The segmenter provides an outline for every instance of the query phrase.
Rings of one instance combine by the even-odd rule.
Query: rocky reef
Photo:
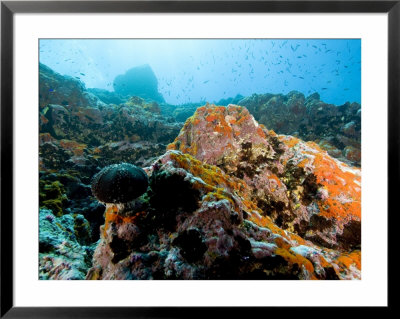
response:
[[[280,134],[291,135],[300,138],[305,141],[313,141],[332,156],[350,165],[361,167],[361,105],[357,103],[348,103],[338,106],[322,102],[317,92],[306,98],[301,92],[292,91],[286,95],[280,94],[254,94],[248,97],[238,95],[233,98],[223,99],[217,102],[217,105],[237,104],[246,107],[258,122]],[[199,105],[194,104],[175,107],[162,107],[164,114],[175,117],[178,121],[184,121],[193,115]]]
[[[78,79],[60,75],[40,63],[39,105],[39,279],[361,279],[361,169],[351,166],[360,164],[360,106],[355,103],[337,107],[323,103],[316,94],[306,98],[296,91],[286,95],[255,95],[245,98],[238,96],[220,103],[237,102],[247,107],[235,105],[222,106],[193,104],[177,107],[144,97],[114,94],[96,89],[88,90]]]
[[[123,162],[128,162],[141,166],[150,165],[155,158],[165,152],[165,147],[176,137],[182,125],[161,115],[159,104],[154,101],[146,101],[134,95],[121,104],[106,104],[93,94],[88,92],[85,87],[78,79],[58,74],[40,63],[39,94],[39,204],[41,209],[48,210],[57,218],[61,218],[59,224],[67,223],[70,217],[79,214],[89,224],[89,245],[95,243],[99,238],[99,228],[104,222],[104,207],[92,196],[90,185],[92,177],[105,166]],[[45,275],[43,270],[40,278],[62,278],[50,275]],[[61,277],[77,279],[75,275],[65,275]],[[46,256],[45,250],[40,257],[41,262]],[[50,227],[49,232],[59,230]],[[67,236],[64,241],[69,242],[71,238]],[[78,247],[72,242],[72,247]]]
[[[160,102],[164,102],[164,98],[158,91],[158,81],[151,67],[147,63],[145,65],[134,67],[125,72],[125,74],[118,75],[114,80],[113,85],[115,93],[116,93],[122,96],[138,96],[145,99]]]
[[[330,155],[341,160],[351,165],[361,166],[361,105],[357,103],[349,103],[339,106],[332,105],[322,102],[318,93],[315,93],[306,98],[302,93],[292,91],[286,95],[280,94],[255,94],[239,101],[238,104],[246,107],[259,123],[263,124],[270,129],[272,129],[278,133],[296,136],[306,141],[314,141],[322,148],[328,151]]]
[[[247,109],[236,105],[225,107],[207,105],[197,109],[196,113],[188,119],[175,141],[168,146],[168,151],[145,170],[149,176],[149,187],[146,193],[134,201],[123,205],[107,204],[104,224],[101,229],[101,239],[94,253],[93,264],[87,275],[86,279],[361,279],[361,247],[360,169],[349,166],[331,157],[315,143],[302,141],[295,137],[279,135],[257,123]]]

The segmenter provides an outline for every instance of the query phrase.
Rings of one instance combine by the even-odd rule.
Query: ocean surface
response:
[[[89,88],[97,88],[112,91],[115,77],[125,73],[128,69],[146,64],[150,66],[158,81],[158,89],[168,104],[178,105],[188,103],[207,102],[211,103],[238,95],[246,96],[265,93],[286,94],[293,90],[299,91],[307,96],[317,91],[324,102],[339,105],[349,102],[361,102],[361,39],[355,39],[139,39],[41,39],[40,44],[40,62],[48,66],[58,73],[73,76],[80,80]]]

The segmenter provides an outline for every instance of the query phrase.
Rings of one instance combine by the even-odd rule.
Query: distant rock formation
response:
[[[314,143],[307,143],[290,136],[278,135],[258,124],[245,108],[233,105],[221,107],[207,105],[197,109],[196,113],[188,119],[175,141],[168,146],[169,151],[147,168],[150,184],[148,192],[138,199],[126,205],[107,204],[105,223],[101,230],[101,239],[94,253],[93,266],[87,274],[87,279],[336,279],[361,279],[361,250],[360,170],[346,165],[332,158]]]
[[[331,155],[352,165],[361,166],[361,105],[357,103],[349,103],[339,106],[328,104],[321,101],[319,94],[315,93],[306,98],[301,92],[292,91],[286,95],[278,94],[255,94],[239,101],[238,104],[246,107],[259,123],[264,124],[268,129],[272,129],[280,134],[287,134],[296,136],[306,141],[313,141],[317,143]]]
[[[116,93],[122,96],[138,96],[143,98],[147,100],[152,100],[158,102],[164,102],[164,98],[158,91],[158,82],[156,77],[151,67],[147,64],[140,66],[129,69],[126,73],[122,75],[118,75],[114,80],[113,85],[115,93]]]

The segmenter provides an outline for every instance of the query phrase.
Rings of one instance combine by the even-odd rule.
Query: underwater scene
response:
[[[361,280],[361,39],[40,39],[39,47],[39,280],[182,280]]]

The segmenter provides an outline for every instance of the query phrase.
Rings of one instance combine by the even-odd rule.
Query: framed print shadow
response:
[[[294,280],[333,280],[362,281],[362,239],[367,233],[362,226],[362,195],[361,176],[365,161],[361,126],[366,124],[361,91],[362,38],[304,37],[267,38],[263,37],[146,37],[142,38],[68,38],[64,36],[39,38],[37,43],[38,97],[38,144],[34,151],[38,154],[37,216],[38,224],[37,271],[35,275],[38,283],[47,281],[130,280],[161,281],[175,283],[179,280],[210,283],[258,283],[267,281],[277,284]],[[189,307],[15,307],[15,266],[15,178],[17,169],[15,151],[15,104],[14,70],[16,14],[103,13],[131,13],[140,14],[242,13],[388,13],[388,23],[388,155],[388,197],[379,199],[388,203],[387,221],[394,206],[394,186],[399,180],[399,53],[399,29],[400,5],[398,1],[133,1],[25,2],[3,1],[1,8],[1,317],[77,317],[81,318],[188,317],[233,311],[225,308]],[[240,307],[233,310],[244,315],[257,309]],[[388,311],[392,305],[390,295],[382,311]],[[310,311],[303,307],[290,307],[287,311]]]

